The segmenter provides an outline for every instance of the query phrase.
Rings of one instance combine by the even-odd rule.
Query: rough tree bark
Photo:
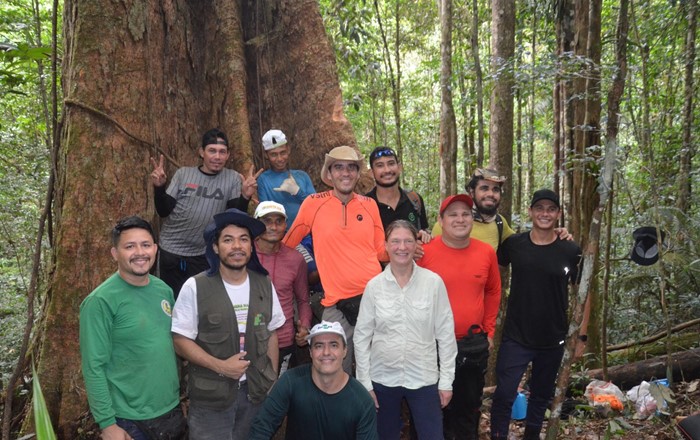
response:
[[[495,166],[501,175],[512,176],[513,166],[514,111],[513,104],[513,89],[514,81],[512,69],[512,65],[515,46],[515,13],[516,9],[514,0],[491,0],[492,16],[492,37],[491,42],[492,50],[491,71],[495,78],[490,100],[489,148],[490,152],[490,163]],[[512,211],[512,180],[507,180],[505,184],[505,191],[502,197],[500,212],[504,217],[509,219]]]
[[[55,259],[49,294],[49,304],[41,346],[39,372],[50,412],[60,438],[77,438],[77,424],[87,408],[78,352],[78,308],[83,298],[115,269],[109,254],[108,232],[119,217],[135,213],[155,220],[148,158],[162,152],[168,157],[170,176],[178,166],[195,164],[199,139],[205,130],[217,126],[228,133],[232,145],[231,166],[239,171],[246,171],[259,151],[260,132],[274,125],[286,130],[295,146],[294,163],[308,166],[309,174],[318,181],[317,171],[324,152],[340,144],[355,145],[351,128],[343,114],[333,54],[323,28],[317,2],[309,0],[279,0],[256,2],[161,0],[156,2],[92,0],[66,0],[64,10],[65,52],[63,71],[65,105],[54,207],[56,232],[54,241]]]
[[[695,148],[692,141],[693,117],[694,75],[695,49],[695,45],[697,22],[697,0],[689,0],[685,6],[687,13],[688,28],[686,37],[685,50],[685,73],[684,80],[685,96],[683,110],[683,142],[680,154],[680,169],[678,177],[678,198],[675,204],[681,212],[687,212],[690,206],[691,190],[691,179],[692,161],[695,152]]]
[[[565,352],[557,380],[557,385],[548,424],[546,435],[546,440],[554,440],[557,436],[562,404],[570,375],[573,354],[583,314],[583,310],[588,294],[588,289],[593,279],[595,262],[598,258],[601,222],[611,189],[618,145],[619,117],[620,102],[623,94],[627,70],[627,59],[626,54],[628,25],[627,10],[628,0],[620,0],[620,9],[617,28],[616,61],[617,70],[608,94],[608,122],[606,135],[605,156],[602,172],[602,181],[598,190],[600,198],[591,223],[589,239],[583,253],[583,269],[580,283],[574,302],[574,310]]]
[[[441,52],[440,87],[441,95],[440,128],[440,199],[457,192],[457,174],[456,169],[457,147],[457,134],[456,121],[452,99],[452,84],[451,80],[452,72],[452,0],[440,0]]]

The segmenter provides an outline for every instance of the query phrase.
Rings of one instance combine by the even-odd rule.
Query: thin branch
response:
[[[140,138],[129,131],[124,126],[111,116],[102,111],[81,102],[68,98],[64,99],[64,103],[70,105],[89,111],[111,122],[121,131],[126,135],[137,142],[157,150],[161,154],[171,163],[178,168],[180,168],[180,164],[166,152],[158,146]]]

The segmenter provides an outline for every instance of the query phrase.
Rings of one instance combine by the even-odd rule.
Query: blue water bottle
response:
[[[527,410],[527,399],[525,393],[519,392],[513,404],[512,409],[511,418],[515,420],[522,420],[526,418]]]

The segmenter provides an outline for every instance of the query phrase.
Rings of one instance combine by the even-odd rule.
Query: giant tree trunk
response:
[[[324,160],[323,152],[340,145],[356,146],[352,128],[343,111],[341,91],[338,83],[335,56],[326,36],[317,0],[293,0],[261,1],[247,0],[243,13],[248,83],[247,94],[250,125],[250,131],[253,136],[253,155],[258,166],[268,166],[263,161],[261,140],[264,133],[271,128],[281,129],[286,134],[292,149],[290,167],[311,170],[309,174],[316,188],[323,189],[320,177],[320,169]]]
[[[286,131],[295,148],[293,163],[305,169],[318,182],[318,169],[325,151],[340,144],[355,145],[351,128],[343,114],[334,58],[322,25],[316,1],[283,0],[256,2],[203,1],[113,2],[105,0],[66,0],[64,9],[65,49],[63,72],[65,107],[55,203],[55,263],[52,275],[39,370],[50,413],[60,438],[76,438],[76,423],[87,408],[78,349],[78,307],[84,297],[116,269],[109,255],[108,233],[118,218],[135,213],[155,220],[148,158],[164,152],[169,160],[168,173],[171,177],[177,167],[195,164],[200,135],[209,128],[221,127],[231,139],[231,167],[244,172],[259,153],[260,133],[273,125]],[[245,50],[246,37],[254,38]]]

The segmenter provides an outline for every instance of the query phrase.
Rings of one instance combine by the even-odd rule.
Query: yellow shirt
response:
[[[473,221],[473,228],[470,236],[486,243],[492,246],[496,251],[498,248],[498,228],[495,221],[488,223],[478,222],[480,221]],[[506,219],[501,216],[503,223],[503,228],[501,242],[511,235],[515,233],[509,225]],[[433,227],[432,234],[434,237],[442,234],[442,229],[438,221]]]

